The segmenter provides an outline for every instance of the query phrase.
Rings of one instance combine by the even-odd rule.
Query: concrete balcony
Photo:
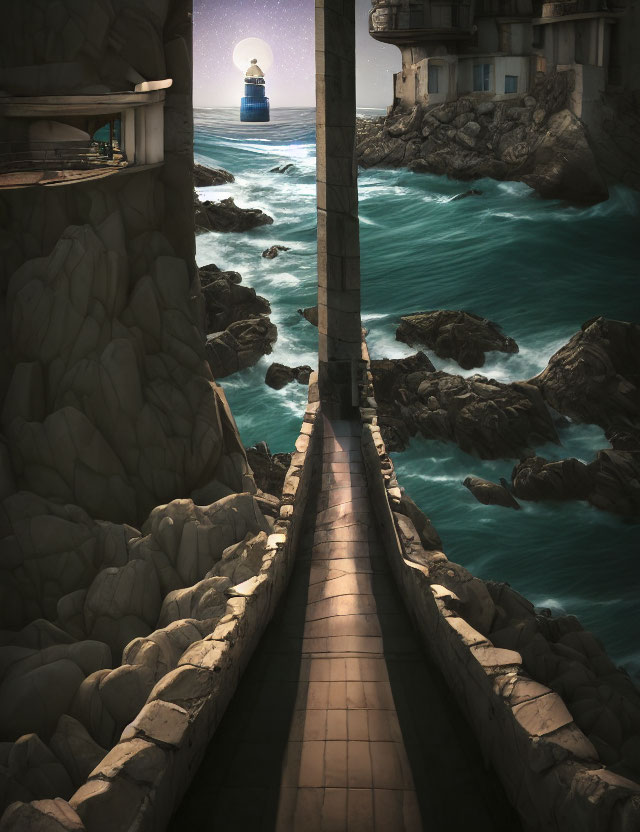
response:
[[[62,185],[108,176],[126,169],[136,171],[160,164],[164,161],[164,106],[166,90],[171,86],[171,78],[158,81],[142,82],[132,91],[91,95],[0,96],[0,124],[3,140],[0,144],[0,189],[38,185]],[[106,138],[100,134],[106,129]]]
[[[439,3],[428,0],[405,5],[389,0],[374,0],[375,4],[369,15],[369,33],[376,40],[400,46],[412,43],[430,41],[457,40],[471,37],[474,11],[474,0],[443,0]]]

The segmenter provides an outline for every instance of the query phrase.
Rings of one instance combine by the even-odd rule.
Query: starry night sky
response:
[[[194,0],[194,107],[237,106],[243,93],[243,75],[232,62],[233,49],[238,42],[248,37],[259,37],[270,45],[274,55],[274,64],[266,75],[267,89],[272,107],[311,106],[315,105],[314,0]],[[392,102],[392,72],[399,70],[401,65],[400,51],[394,46],[377,43],[368,35],[368,13],[371,6],[370,0],[356,0],[357,18],[357,102],[359,106],[384,108]]]

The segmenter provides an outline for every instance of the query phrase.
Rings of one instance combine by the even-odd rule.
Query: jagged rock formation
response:
[[[127,92],[143,80],[173,78],[164,103],[164,162],[155,166],[136,168],[81,184],[4,190],[0,194],[0,310],[7,325],[0,331],[0,550],[0,802],[42,800],[8,817],[24,830],[25,811],[36,825],[43,816],[60,819],[61,828],[73,828],[72,811],[55,798],[69,797],[136,716],[155,684],[175,665],[187,646],[206,637],[224,613],[232,585],[256,571],[274,521],[262,512],[268,502],[259,496],[232,416],[207,362],[202,321],[205,307],[211,319],[225,322],[267,303],[225,277],[211,276],[221,295],[202,297],[194,259],[190,20],[191,4],[185,0],[161,2],[100,0],[88,11],[80,3],[37,1],[11,6],[1,34],[0,87],[11,95],[73,95]],[[0,116],[2,136],[20,128],[20,121]]]
[[[194,164],[193,177],[195,187],[201,187],[216,186],[235,182],[235,177],[229,172],[223,169],[212,168],[199,164]]]
[[[268,315],[272,312],[269,302],[266,298],[257,295],[255,289],[240,284],[242,279],[239,273],[232,271],[223,271],[213,264],[199,268],[201,287],[205,305],[205,332],[210,333],[216,333],[225,329],[232,323],[253,318],[259,315]]]
[[[274,245],[262,252],[262,257],[269,260],[274,259],[279,256],[279,252],[283,252],[291,250],[290,248],[285,246],[279,245]]]
[[[511,354],[518,352],[519,348],[513,339],[502,334],[498,325],[487,319],[465,311],[438,310],[416,313],[401,317],[401,321],[396,331],[396,339],[412,346],[424,346],[434,351],[436,355],[442,358],[453,358],[464,370],[484,366],[486,352],[495,350]]]
[[[409,358],[397,360],[385,359],[371,362],[380,425],[386,446],[391,450],[401,450],[406,447],[411,436],[419,433],[426,438],[456,442],[462,450],[482,458],[517,457],[530,445],[559,441],[550,415],[536,387],[524,382],[505,384],[477,375],[467,379],[436,370],[424,354],[419,353]]]
[[[466,477],[463,484],[479,502],[485,505],[494,505],[519,510],[520,506],[508,490],[503,486],[482,478],[476,477]]]
[[[277,339],[277,327],[266,317],[260,316],[231,323],[224,331],[207,335],[206,348],[207,358],[212,371],[217,378],[222,378],[253,365],[264,355],[272,353],[272,346]]]
[[[613,449],[604,449],[597,452],[596,459],[589,464],[585,464],[575,459],[564,459],[557,462],[549,462],[541,457],[532,457],[521,461],[512,471],[513,492],[520,498],[530,500],[586,500],[599,509],[628,517],[640,517],[640,450],[620,451]]]
[[[573,336],[568,343],[552,356],[545,370],[529,382],[538,386],[546,401],[559,412],[577,421],[601,425],[609,435],[620,432],[640,433],[640,325],[597,317],[584,323],[580,331]]]
[[[440,536],[428,517],[422,512],[409,495],[403,493],[400,500],[399,511],[410,519],[419,535],[420,541],[426,550],[442,550],[442,542]]]
[[[585,466],[575,460],[564,460],[552,464],[541,458],[526,459],[513,471],[514,491],[525,499],[585,499],[598,508],[629,517],[640,516],[640,326],[633,323],[610,320],[599,317],[586,322],[578,333],[552,357],[544,371],[529,382],[539,388],[544,399],[557,411],[579,422],[597,424],[604,428],[612,447],[598,451],[594,461]]]
[[[550,359],[547,369],[531,380],[507,385],[475,375],[467,380],[438,371],[422,352],[406,359],[371,361],[380,426],[387,445],[391,450],[403,450],[414,434],[457,443],[462,450],[484,458],[513,457],[521,459],[512,472],[512,493],[524,500],[588,500],[594,507],[627,517],[640,517],[640,326],[634,324],[597,318],[585,323],[578,333]],[[600,450],[589,465],[572,458],[551,462],[532,453],[530,446],[550,441],[559,442],[554,425],[559,421],[545,406],[545,402],[558,412],[578,421],[597,424],[604,428],[613,447]],[[515,506],[508,489],[472,477],[465,484],[481,502]],[[403,321],[404,340],[433,338],[431,331],[415,336],[410,315],[406,326]]]
[[[207,334],[206,345],[207,358],[212,372],[216,378],[222,378],[253,365],[264,355],[270,353],[277,338],[277,328],[269,319],[271,308],[267,299],[257,295],[254,289],[240,285],[242,279],[239,273],[232,271],[221,271],[214,263],[199,269],[204,304],[204,327]]]
[[[573,81],[571,72],[562,72],[539,80],[530,94],[521,99],[496,102],[464,97],[455,102],[414,108],[408,113],[398,109],[385,118],[358,121],[357,158],[362,167],[394,167],[407,166],[416,171],[446,175],[463,180],[487,177],[503,180],[523,181],[543,196],[590,204],[607,199],[608,189],[588,142],[583,124],[565,107]]]
[[[141,709],[155,684],[173,668],[189,645],[208,636],[225,614],[228,589],[259,573],[266,550],[266,540],[271,528],[254,498],[248,494],[232,494],[211,505],[199,507],[190,500],[178,500],[153,510],[141,533],[132,528],[112,527],[110,554],[87,588],[60,599],[58,625],[38,620],[17,633],[5,631],[0,634],[2,732],[8,764],[2,773],[3,800],[70,797]]]
[[[291,368],[276,362],[269,366],[265,379],[265,383],[269,386],[277,390],[282,388],[294,381],[304,385],[308,384],[310,376],[313,371],[311,367],[307,365],[303,365],[295,368]]]
[[[302,309],[297,309],[298,313],[314,326],[318,327],[318,306],[311,307]]]
[[[268,172],[278,173],[282,174],[286,173],[290,170],[295,169],[295,165],[292,163],[287,163],[273,168]]]
[[[587,498],[592,485],[592,478],[588,466],[576,459],[565,459],[551,463],[542,457],[533,456],[520,461],[514,468],[512,474],[513,493],[521,499],[537,501],[546,499],[557,500],[582,500]]]
[[[244,232],[260,226],[272,224],[274,219],[259,209],[243,208],[236,205],[232,197],[216,202],[206,200],[202,202],[194,193],[194,201],[196,233],[211,231],[230,233],[231,232]]]
[[[124,227],[120,215],[114,212],[94,229],[88,225],[66,229],[49,257],[27,261],[13,276],[8,287],[7,308],[11,324],[15,367],[2,413],[2,426],[9,442],[18,487],[52,501],[77,505],[99,519],[133,522],[143,519],[153,506],[205,484],[215,476],[224,445],[211,446],[223,409],[216,394],[189,304],[189,276],[183,260],[167,255],[154,258],[148,272],[131,285]]]
[[[267,442],[261,442],[246,450],[247,458],[258,487],[264,493],[281,497],[286,475],[291,463],[291,453],[281,453],[271,454]]]

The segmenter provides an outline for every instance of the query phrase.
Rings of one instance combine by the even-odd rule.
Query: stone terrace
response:
[[[516,832],[521,827],[493,774],[486,771],[470,731],[439,674],[426,657],[398,595],[381,545],[369,499],[360,446],[361,425],[321,417],[323,430],[322,453],[315,456],[317,491],[309,503],[300,548],[288,593],[249,666],[190,789],[173,820],[170,830],[303,830],[307,832],[359,832],[417,830]]]

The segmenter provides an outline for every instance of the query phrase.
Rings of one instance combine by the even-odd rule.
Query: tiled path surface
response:
[[[171,830],[314,832],[412,832],[419,830],[517,832],[520,826],[493,776],[486,772],[469,731],[436,670],[427,661],[400,600],[377,538],[360,451],[359,424],[324,420],[323,458],[317,461],[318,490],[310,502],[294,574],[282,607],[267,631],[210,746],[205,759],[171,826]]]

